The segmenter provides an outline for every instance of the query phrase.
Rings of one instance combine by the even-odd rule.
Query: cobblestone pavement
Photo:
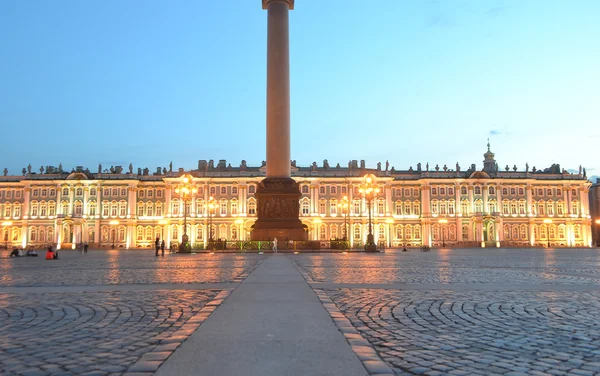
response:
[[[332,317],[367,369],[369,360],[381,359],[397,374],[458,375],[600,375],[600,251],[596,249],[569,249],[549,250],[527,249],[470,249],[466,250],[436,250],[426,253],[415,251],[405,253],[394,251],[378,254],[299,255],[293,259],[297,267],[314,288]],[[570,285],[570,291],[560,291],[563,285]],[[353,284],[358,288],[346,288],[345,284]],[[360,333],[358,338],[348,327]],[[485,291],[492,286],[495,291]]]
[[[594,249],[562,249],[554,250],[532,249],[464,249],[460,250],[436,250],[432,252],[422,252],[415,250],[409,252],[389,251],[385,253],[369,254],[362,253],[301,255],[294,258],[294,262],[309,282],[324,283],[357,283],[380,284],[390,283],[445,284],[505,284],[600,284],[600,252]]]
[[[230,254],[167,255],[163,257],[154,257],[154,250],[127,251],[115,250],[113,251],[90,251],[84,255],[77,251],[59,251],[60,260],[45,260],[42,253],[39,257],[23,257],[0,260],[0,287],[49,286],[80,286],[118,284],[186,283],[207,283],[240,282],[267,256]],[[5,258],[7,253],[3,251]]]
[[[221,291],[217,290],[187,291],[183,290],[168,291],[161,290],[137,292],[106,292],[27,294],[0,294],[0,375],[67,375],[74,374],[95,375],[122,374],[127,371],[152,372],[196,329],[221,300],[212,300]]]
[[[571,293],[537,292],[506,292],[438,291],[433,292],[362,289],[340,289],[325,291],[350,322],[375,349],[382,359],[392,367],[396,373],[423,374],[431,375],[442,374],[487,375],[491,374],[532,375],[554,374],[589,375],[600,373],[600,327],[597,322],[600,312],[600,292]]]
[[[231,285],[241,281],[258,266],[265,256],[228,254],[168,255],[156,258],[153,251],[99,251],[93,250],[84,255],[75,251],[61,251],[59,260],[46,260],[42,257],[7,258],[7,252],[0,253],[0,375],[90,375],[151,374],[190,336],[231,291]],[[212,288],[202,288],[203,283],[210,283]],[[81,290],[74,291],[70,286],[78,286]]]

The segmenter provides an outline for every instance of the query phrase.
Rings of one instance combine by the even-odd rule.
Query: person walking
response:
[[[164,238],[161,242],[161,244],[160,244],[162,256],[164,257],[165,253],[165,243]]]
[[[89,244],[85,243],[83,249],[85,254],[87,254],[88,250],[88,245]]]
[[[158,236],[155,241],[155,256],[157,257],[159,256],[160,242]]]
[[[275,254],[276,252],[277,254],[278,250],[277,246],[278,242],[277,238],[274,238],[273,243],[273,250]]]

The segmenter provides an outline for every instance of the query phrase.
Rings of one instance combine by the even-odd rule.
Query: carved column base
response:
[[[265,178],[258,186],[255,196],[258,202],[258,218],[253,227],[251,235],[252,240],[272,240],[274,237],[281,241],[290,240],[307,240],[307,232],[299,217],[299,200],[301,196],[298,184],[292,178]]]

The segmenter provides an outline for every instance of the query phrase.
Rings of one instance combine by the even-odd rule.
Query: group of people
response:
[[[37,252],[31,249],[27,250],[27,251],[25,254],[22,249],[16,249],[16,248],[11,252],[10,257],[22,257],[27,256],[32,257],[36,257],[38,256]]]
[[[162,256],[166,255],[165,254],[165,243],[164,238],[162,241],[157,237],[155,241],[156,256],[158,257],[159,255],[159,249],[162,253]]]

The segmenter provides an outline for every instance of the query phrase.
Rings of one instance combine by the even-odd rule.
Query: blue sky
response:
[[[296,0],[296,9],[290,13],[292,156],[300,166],[327,159],[331,165],[347,165],[349,159],[364,159],[371,168],[379,161],[403,170],[420,163],[481,166],[488,136],[499,165],[547,167],[556,162],[569,169],[585,166],[589,175],[600,175],[600,165],[594,147],[600,140],[600,47],[599,1],[525,0],[503,1],[467,0],[383,0],[375,2],[360,0]],[[8,167],[10,174],[17,174],[30,162],[36,172],[41,165],[85,166],[95,171],[98,164],[156,168],[173,162],[174,167],[195,168],[199,159],[226,159],[236,167],[245,158],[251,166],[265,160],[266,15],[260,0],[200,1],[116,0],[60,1],[4,0],[0,2],[0,120],[3,138],[0,168]]]

